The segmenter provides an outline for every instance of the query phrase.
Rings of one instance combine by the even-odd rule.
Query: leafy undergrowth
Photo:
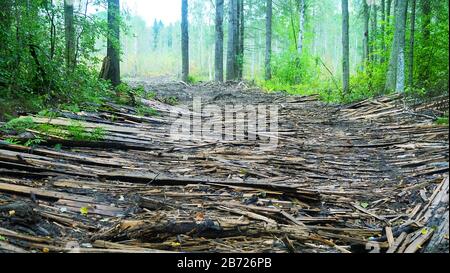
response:
[[[294,77],[287,78],[274,75],[273,79],[268,81],[260,81],[259,84],[263,89],[270,92],[275,91],[283,91],[293,95],[318,95],[323,102],[337,104],[347,104],[388,94],[384,92],[385,72],[383,68],[376,68],[372,67],[365,72],[360,72],[350,77],[350,89],[348,93],[344,94],[342,90],[342,83],[331,76],[319,75],[315,76],[309,74],[301,76],[298,79]],[[309,64],[310,68],[313,65]]]
[[[105,131],[103,128],[99,127],[92,129],[85,128],[81,123],[72,120],[69,126],[61,126],[50,124],[41,124],[35,123],[31,117],[23,117],[19,118],[13,119],[1,127],[0,129],[6,136],[10,136],[4,140],[12,144],[22,144],[26,146],[35,146],[50,138],[61,138],[65,140],[88,142],[97,142],[105,139]]]
[[[100,110],[111,110],[106,102],[111,102],[119,105],[130,106],[134,109],[134,114],[138,116],[147,117],[153,117],[161,115],[156,109],[147,106],[141,102],[141,98],[149,100],[158,100],[163,103],[176,106],[179,102],[177,97],[157,98],[155,92],[148,92],[141,86],[134,88],[122,82],[114,91],[101,92],[96,96],[88,98],[84,101],[75,101],[71,103],[63,103],[59,105],[47,104],[43,102],[36,103],[33,107],[24,106],[20,108],[16,106],[15,102],[19,103],[18,99],[7,103],[8,108],[1,108],[8,115],[3,115],[3,120],[8,120],[0,128],[0,138],[5,141],[14,144],[29,146],[36,146],[50,138],[87,142],[96,142],[105,140],[105,132],[103,128],[86,128],[78,121],[74,120],[70,120],[70,125],[66,126],[60,126],[47,123],[41,124],[35,123],[32,117],[17,117],[24,113],[29,113],[39,117],[54,119],[59,117],[61,112],[79,113],[83,111],[92,112],[96,112]],[[112,121],[114,122],[116,116],[112,115]]]
[[[343,93],[338,84],[331,81],[318,82],[305,84],[294,84],[284,83],[276,79],[268,81],[260,81],[258,84],[262,89],[268,92],[285,92],[291,95],[299,95],[303,96],[314,95],[318,95],[321,101],[326,103],[341,104],[349,104],[386,95],[392,94],[394,92],[384,92],[384,86],[380,83],[373,85],[368,85],[363,76],[353,77],[351,81],[350,90],[349,94],[343,94]],[[405,91],[404,95],[409,98],[419,101],[426,101],[433,97],[438,97],[444,94],[440,89],[432,92],[427,90],[415,88],[413,89],[410,88]],[[445,124],[445,120],[448,120],[448,115],[439,119],[441,124]]]
[[[447,125],[448,127],[449,123],[449,115],[447,114],[443,116],[438,118],[435,122],[436,124],[441,125]]]

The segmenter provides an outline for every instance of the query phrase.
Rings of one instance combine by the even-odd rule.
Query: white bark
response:
[[[303,51],[303,47],[305,23],[305,17],[306,9],[305,0],[299,0],[299,24],[298,43],[298,48],[297,48],[299,56],[300,55],[302,55]]]

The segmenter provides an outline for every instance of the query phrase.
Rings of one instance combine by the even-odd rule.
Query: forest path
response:
[[[139,117],[137,109],[112,104],[98,113],[64,114],[66,118],[78,119],[88,128],[102,127],[107,133],[105,141],[93,144],[55,139],[48,141],[46,146],[29,149],[0,142],[0,217],[3,221],[0,230],[0,235],[14,239],[8,242],[25,250],[47,248],[52,251],[67,251],[66,244],[74,241],[82,246],[81,252],[142,252],[165,251],[270,252],[358,252],[373,247],[385,250],[394,247],[392,237],[404,238],[394,251],[418,251],[423,242],[431,237],[432,230],[425,232],[420,228],[427,225],[429,206],[449,183],[443,179],[448,172],[448,127],[434,125],[432,120],[405,109],[400,96],[390,96],[346,106],[326,105],[313,96],[304,97],[288,96],[283,93],[267,93],[244,84],[224,84],[202,83],[190,86],[183,83],[146,81],[131,84],[144,84],[147,90],[156,92],[158,98],[177,97],[181,105],[171,106],[155,101],[142,101],[158,111],[158,116]],[[171,138],[172,112],[193,114],[186,109],[198,95],[207,104],[223,106],[231,104],[250,105],[262,104],[278,106],[278,142],[275,150],[260,150],[261,140],[210,141],[198,139],[178,140]],[[66,126],[70,124],[65,118],[47,119],[34,118],[36,122]],[[52,144],[62,143],[63,151],[52,149]],[[7,216],[14,207],[15,217]]]

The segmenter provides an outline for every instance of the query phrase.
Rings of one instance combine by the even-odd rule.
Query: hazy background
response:
[[[181,14],[181,0],[122,0],[123,8],[127,9],[135,15],[143,18],[146,22],[148,26],[151,26],[155,19],[160,20],[165,24],[175,23],[180,20]]]
[[[124,77],[137,78],[142,78],[165,75],[180,76],[181,58],[181,35],[180,30],[181,0],[122,0],[122,8],[127,19],[128,31],[122,34],[123,53],[122,62],[122,73]],[[306,27],[305,48],[309,56],[316,56],[321,58],[314,61],[318,64],[312,64],[316,69],[310,69],[311,76],[330,80],[329,70],[323,68],[322,61],[337,78],[341,72],[342,47],[341,38],[341,7],[340,0],[325,0],[315,1],[309,7]],[[215,12],[213,0],[189,0],[190,69],[191,75],[200,80],[212,80],[214,76],[214,60]],[[265,9],[264,1],[258,0],[247,0],[245,8],[245,35],[244,78],[249,79],[261,79],[263,74],[265,42]],[[273,51],[274,67],[293,52],[294,41],[293,32],[298,25],[298,18],[295,7],[295,0],[279,0],[274,4]],[[356,71],[361,60],[362,44],[362,19],[351,3],[350,8],[351,31],[350,35],[351,71]],[[225,1],[224,31],[225,35],[224,48],[226,55],[227,41],[228,1]]]

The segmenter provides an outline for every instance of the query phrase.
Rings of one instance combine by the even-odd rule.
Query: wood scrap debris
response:
[[[280,107],[279,119],[280,133],[278,150],[255,153],[256,142],[247,141],[199,142],[195,140],[172,140],[169,136],[170,112],[191,112],[185,109],[151,101],[144,101],[161,112],[157,118],[138,118],[133,108],[109,104],[105,111],[66,115],[55,118],[32,117],[36,123],[70,126],[70,119],[77,119],[88,129],[102,127],[106,132],[105,140],[94,144],[50,138],[36,147],[29,148],[0,141],[0,252],[72,252],[74,243],[78,251],[91,253],[172,252],[299,252],[307,253],[328,252],[367,252],[367,245],[378,244],[381,252],[420,252],[430,242],[448,241],[448,162],[449,156],[448,127],[434,125],[432,120],[414,115],[403,107],[402,96],[388,96],[343,107],[319,103],[317,96],[301,97],[274,96],[257,91],[236,90],[236,96],[257,96],[260,102],[277,103]],[[436,227],[442,217],[447,217],[447,225]],[[109,119],[112,115],[117,119],[113,122]],[[62,149],[53,148],[59,143]]]

